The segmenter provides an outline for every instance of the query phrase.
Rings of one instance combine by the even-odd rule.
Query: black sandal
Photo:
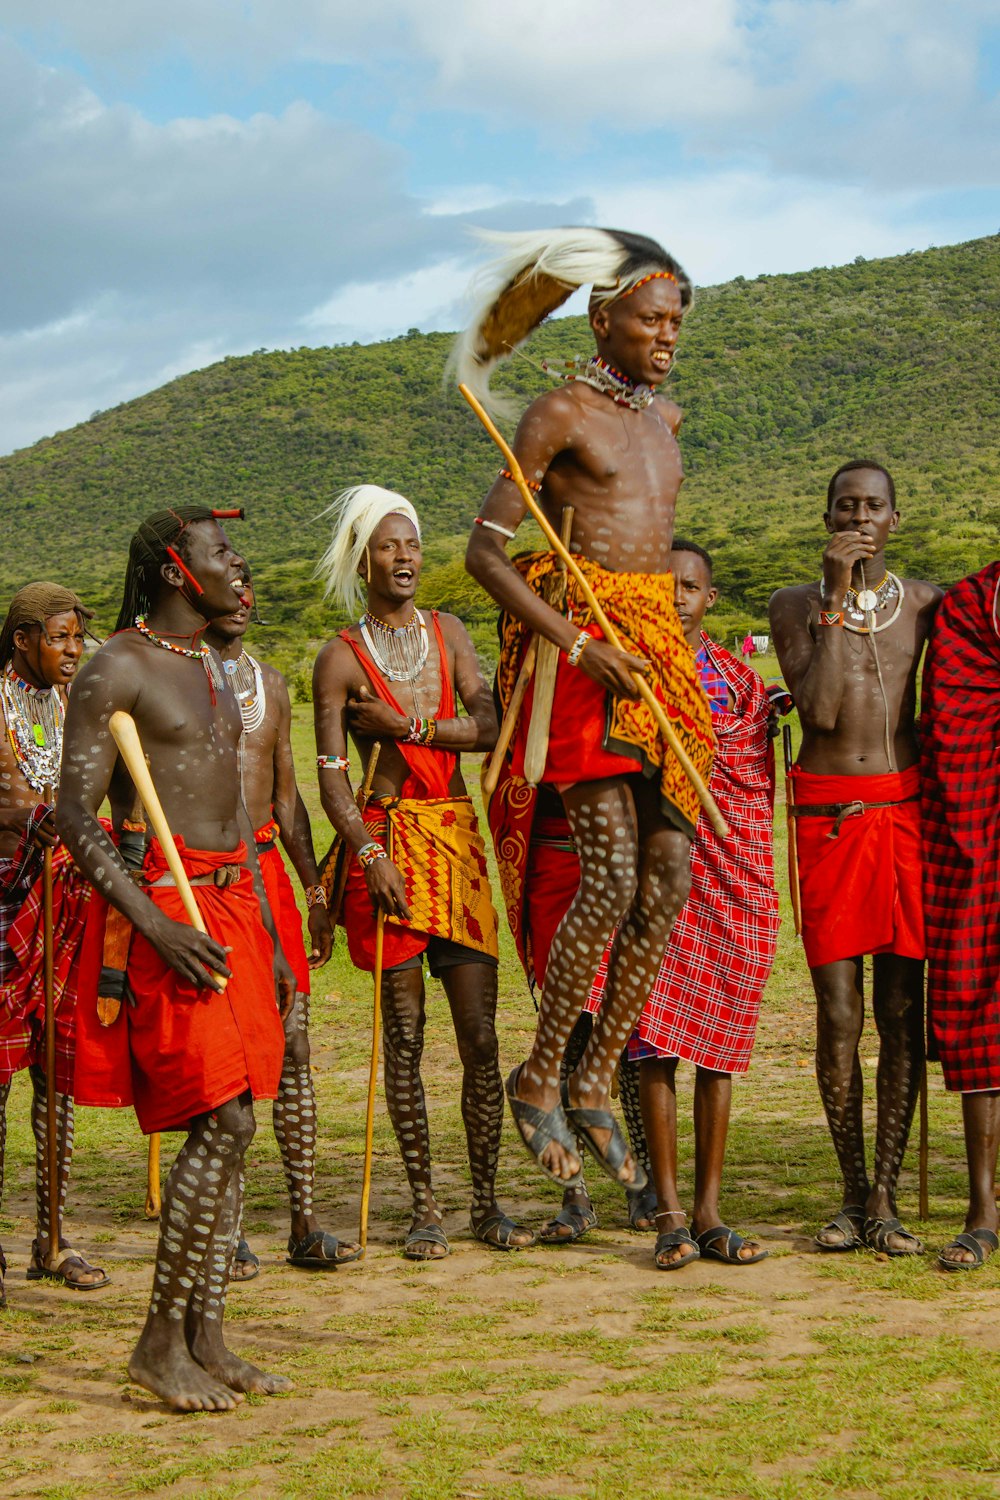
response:
[[[518,1065],[508,1076],[505,1088],[514,1122],[522,1141],[542,1172],[551,1180],[564,1188],[572,1188],[581,1185],[582,1177],[579,1170],[571,1178],[561,1178],[543,1164],[539,1158],[550,1143],[555,1142],[571,1155],[577,1156],[577,1144],[568,1126],[562,1103],[558,1103],[548,1112],[516,1097],[516,1083],[523,1065]],[[525,1127],[530,1127],[530,1134],[526,1133]]]
[[[655,1230],[655,1219],[658,1200],[655,1191],[649,1187],[638,1190],[630,1188],[626,1190],[629,1223],[632,1230],[643,1233]],[[637,1222],[643,1219],[650,1221],[644,1225]]]
[[[638,1193],[647,1186],[646,1174],[640,1163],[635,1160],[635,1175],[630,1183],[624,1182],[619,1173],[631,1151],[615,1118],[609,1111],[569,1105],[566,1085],[564,1083],[562,1093],[564,1118],[603,1172],[621,1187]],[[610,1138],[602,1151],[590,1134],[591,1130],[610,1131]]]
[[[749,1257],[740,1257],[739,1250],[749,1243],[744,1237],[724,1224],[720,1224],[698,1235],[696,1241],[703,1257],[731,1265],[748,1266],[759,1262],[769,1255],[768,1249],[760,1248]]]
[[[819,1251],[839,1253],[864,1248],[866,1243],[864,1232],[866,1219],[864,1207],[857,1205],[847,1205],[835,1214],[829,1222],[825,1224],[814,1239],[813,1243]],[[839,1232],[843,1237],[840,1242],[832,1243],[821,1240],[819,1235],[830,1230]]]
[[[592,1206],[584,1207],[576,1202],[566,1205],[551,1219],[544,1224],[538,1233],[537,1238],[540,1243],[554,1245],[568,1245],[577,1241],[598,1224],[598,1217]],[[549,1232],[554,1226],[563,1226],[570,1230],[570,1234],[562,1235]]]
[[[470,1218],[470,1226],[476,1239],[493,1249],[515,1252],[519,1250],[531,1248],[535,1240],[534,1233],[499,1210],[476,1225]],[[512,1235],[520,1231],[531,1233],[531,1239],[524,1245],[512,1243]]]
[[[898,1217],[893,1216],[886,1219],[866,1218],[864,1226],[864,1239],[869,1248],[894,1258],[902,1258],[921,1255],[925,1252],[920,1239],[904,1228]],[[916,1249],[893,1249],[888,1247],[888,1238],[894,1234],[912,1242]]]
[[[355,1245],[341,1253],[340,1243],[334,1235],[319,1229],[308,1233],[299,1241],[290,1235],[287,1247],[287,1263],[297,1268],[325,1271],[356,1261],[365,1253],[360,1245]]]
[[[433,1224],[411,1227],[405,1238],[403,1252],[405,1258],[420,1262],[430,1262],[442,1260],[450,1253],[450,1244],[441,1226]],[[443,1247],[444,1254],[420,1253],[417,1247],[421,1244]]]
[[[971,1271],[980,1269],[988,1256],[1000,1249],[1000,1237],[991,1230],[984,1228],[977,1228],[970,1231],[965,1231],[957,1235],[937,1256],[938,1265],[945,1271]],[[970,1261],[959,1261],[947,1258],[947,1250],[958,1248],[968,1251],[974,1258]]]

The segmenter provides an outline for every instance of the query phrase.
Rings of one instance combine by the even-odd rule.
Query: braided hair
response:
[[[199,522],[230,517],[243,518],[243,509],[218,510],[204,505],[183,505],[176,508],[159,511],[148,517],[138,528],[131,540],[121,605],[115,631],[130,629],[138,615],[146,614],[153,606],[159,587],[160,571],[164,563],[172,561],[182,567],[188,552],[187,527]]]

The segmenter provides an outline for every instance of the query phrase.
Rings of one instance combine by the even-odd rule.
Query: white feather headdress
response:
[[[474,311],[468,328],[456,338],[446,372],[471,390],[489,411],[503,414],[504,402],[490,392],[490,379],[495,368],[580,286],[593,285],[592,304],[606,305],[625,295],[647,276],[666,275],[677,282],[685,309],[692,300],[691,282],[679,264],[654,240],[628,232],[586,226],[521,232],[475,231],[480,240],[503,248],[503,253],[478,273],[469,289]]]
[[[410,519],[420,539],[420,520],[411,502],[397,493],[374,485],[367,484],[352,487],[342,492],[321,515],[320,519],[333,518],[333,536],[313,575],[324,582],[324,597],[334,596],[346,611],[353,613],[363,602],[364,596],[358,570],[373,532],[386,516],[397,514]]]

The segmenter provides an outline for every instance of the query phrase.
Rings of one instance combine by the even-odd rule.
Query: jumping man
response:
[[[521,555],[512,565],[504,550],[526,513],[520,491],[503,470],[486,497],[468,546],[467,568],[505,611],[498,686],[505,708],[533,632],[560,648],[543,780],[560,794],[581,863],[580,884],[552,940],[534,1043],[527,1060],[508,1077],[507,1094],[521,1136],[545,1172],[562,1185],[575,1183],[580,1167],[574,1131],[613,1179],[639,1190],[645,1181],[608,1109],[612,1071],[652,988],[675,918],[689,891],[691,842],[698,813],[697,797],[638,694],[634,672],[651,682],[693,763],[707,780],[714,745],[710,713],[675,608],[669,567],[675,503],[682,480],[677,408],[654,395],[669,371],[692,289],[684,270],[658,244],[643,237],[599,230],[576,229],[494,237],[509,249],[480,317],[461,341],[455,359],[458,374],[488,399],[488,371],[580,284],[593,282],[589,316],[597,352],[568,371],[566,386],[537,398],[519,422],[513,446],[520,466],[557,532],[565,505],[574,507],[571,550],[630,652],[606,643],[570,577],[565,614],[546,603],[541,592],[558,565],[553,553]],[[614,932],[606,1000],[578,1064],[561,1089],[559,1066],[609,940]],[[493,804],[530,825],[530,803],[521,774],[534,694],[529,690],[517,728],[506,782]],[[521,838],[496,841],[511,925],[519,938],[524,862],[505,851],[530,847],[530,826]]]

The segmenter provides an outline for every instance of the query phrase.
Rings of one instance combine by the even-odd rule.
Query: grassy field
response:
[[[839,1203],[837,1176],[813,1078],[811,988],[786,908],[777,966],[767,992],[754,1067],[736,1088],[724,1208],[732,1225],[765,1238],[771,1258],[744,1270],[703,1262],[670,1277],[652,1270],[652,1237],[629,1232],[620,1194],[605,1180],[592,1182],[601,1226],[579,1245],[504,1256],[475,1243],[467,1228],[468,1180],[458,1105],[459,1075],[446,1004],[432,981],[425,1072],[439,1188],[454,1253],[443,1262],[417,1267],[399,1255],[408,1214],[404,1178],[384,1109],[378,1108],[371,1236],[367,1262],[331,1275],[306,1275],[284,1265],[285,1194],[268,1112],[262,1107],[248,1178],[247,1230],[264,1263],[259,1279],[230,1293],[230,1338],[238,1349],[290,1375],[296,1390],[286,1398],[253,1398],[234,1415],[174,1417],[127,1380],[124,1363],[146,1307],[155,1227],[143,1221],[144,1146],[130,1112],[81,1111],[68,1219],[71,1235],[113,1273],[113,1287],[89,1297],[23,1280],[33,1206],[25,1079],[11,1091],[7,1191],[0,1231],[10,1263],[9,1310],[0,1322],[0,1490],[4,1496],[83,1500],[108,1496],[311,1497],[395,1496],[416,1500],[524,1500],[541,1495],[603,1500],[626,1493],[787,1500],[872,1496],[969,1500],[1000,1495],[999,1257],[976,1276],[942,1276],[931,1255],[906,1263],[872,1255],[818,1256],[810,1237]],[[356,1235],[370,1023],[370,982],[350,969],[342,939],[316,986],[312,1038],[320,1111],[318,1204],[326,1222],[350,1238]],[[962,1225],[964,1178],[959,1110],[931,1070],[931,1220],[918,1223],[914,1148],[901,1179],[900,1214],[935,1250]],[[500,1197],[534,1225],[556,1208],[554,1192],[506,1129]],[[500,1045],[505,1068],[526,1051],[534,1012],[508,941],[501,971]],[[316,814],[307,710],[296,710],[296,753],[311,810]],[[876,1039],[869,1026],[861,1043],[866,1077],[874,1083]],[[786,890],[779,792],[779,888]],[[689,1176],[691,1132],[685,1117],[682,1146]],[[690,1101],[690,1070],[683,1073],[682,1111]]]

